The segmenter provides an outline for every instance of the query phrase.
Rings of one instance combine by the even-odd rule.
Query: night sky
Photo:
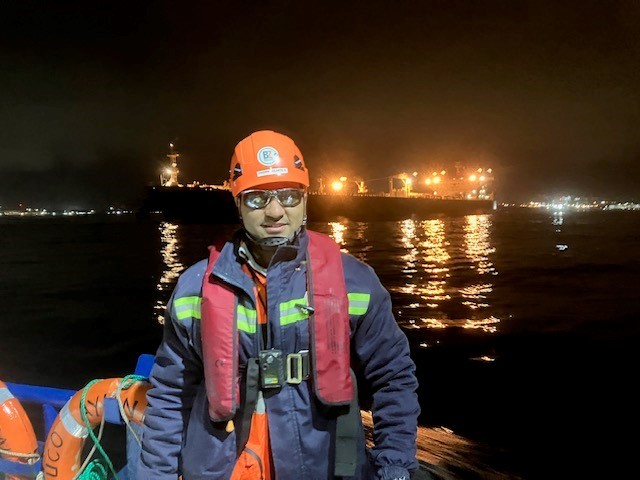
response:
[[[170,141],[180,149],[182,180],[221,183],[226,177],[234,144],[254,130],[270,128],[290,135],[300,146],[313,176],[337,174],[373,179],[405,171],[450,168],[456,162],[494,168],[498,201],[520,201],[544,194],[590,194],[608,198],[640,200],[640,1],[455,1],[259,1],[255,2],[49,1],[12,0],[0,6],[0,91],[0,205],[7,209],[21,202],[38,207],[103,206],[137,201],[148,183],[156,181]]]

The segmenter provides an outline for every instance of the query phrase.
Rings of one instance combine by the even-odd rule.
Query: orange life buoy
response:
[[[11,393],[4,382],[0,381],[0,457],[13,461],[29,464],[33,464],[39,459],[37,438],[31,423],[24,409],[18,400]],[[32,477],[27,477],[15,475],[6,475],[5,480],[16,480]]]
[[[44,448],[42,459],[42,469],[45,480],[72,480],[79,470],[82,462],[81,457],[85,441],[89,433],[81,414],[81,403],[84,390],[86,390],[85,401],[87,419],[91,428],[95,428],[101,423],[104,413],[104,398],[116,398],[122,381],[121,377],[100,380],[88,385],[85,389],[76,392],[61,410],[48,433]],[[137,382],[120,391],[120,401],[127,419],[142,425],[147,404],[146,393],[150,386],[148,382]]]

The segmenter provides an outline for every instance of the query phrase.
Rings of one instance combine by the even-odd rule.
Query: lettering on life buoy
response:
[[[81,414],[81,403],[84,389],[86,390],[85,401],[87,420],[91,429],[96,428],[101,422],[104,415],[104,398],[116,398],[122,378],[113,378],[98,381],[88,385],[88,387],[75,393],[60,411],[50,430],[45,443],[42,464],[44,480],[72,480],[79,470],[82,463],[81,457],[85,441],[89,433]],[[129,420],[142,425],[147,404],[146,393],[150,386],[148,382],[137,382],[127,388],[120,390],[120,398],[125,414]]]

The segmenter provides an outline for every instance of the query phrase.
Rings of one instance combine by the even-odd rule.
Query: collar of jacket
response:
[[[232,285],[242,289],[252,297],[253,295],[253,285],[252,281],[242,270],[241,266],[246,260],[240,255],[238,251],[242,237],[242,229],[234,234],[232,241],[225,243],[221,251],[220,256],[213,267],[212,274],[226,282]],[[308,247],[309,239],[304,227],[297,237],[292,245],[283,245],[278,247],[270,263],[269,268],[282,263],[291,263],[293,267],[300,265],[306,258],[306,252]]]
[[[267,269],[258,264],[249,248],[248,247],[245,241],[241,241],[239,246],[237,249],[237,255],[246,262],[251,269],[257,272],[266,277],[267,273]]]

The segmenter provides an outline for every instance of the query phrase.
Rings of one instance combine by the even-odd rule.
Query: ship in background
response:
[[[423,218],[439,214],[462,215],[489,213],[496,209],[493,187],[494,181],[492,169],[476,168],[470,171],[457,163],[454,173],[442,170],[419,175],[417,171],[410,174],[405,173],[372,180],[342,177],[332,180],[321,178],[317,179],[318,187],[309,191],[307,207],[308,218],[312,221],[335,221],[343,218],[355,221],[398,220],[409,218]],[[219,185],[211,185],[195,182],[184,185],[179,182],[178,153],[170,143],[169,164],[160,175],[160,183],[147,188],[146,197],[139,211],[139,215],[144,218],[158,216],[163,220],[178,223],[218,223],[223,224],[238,223],[239,219],[234,201],[227,182]],[[380,185],[381,180],[385,185],[383,189]]]

